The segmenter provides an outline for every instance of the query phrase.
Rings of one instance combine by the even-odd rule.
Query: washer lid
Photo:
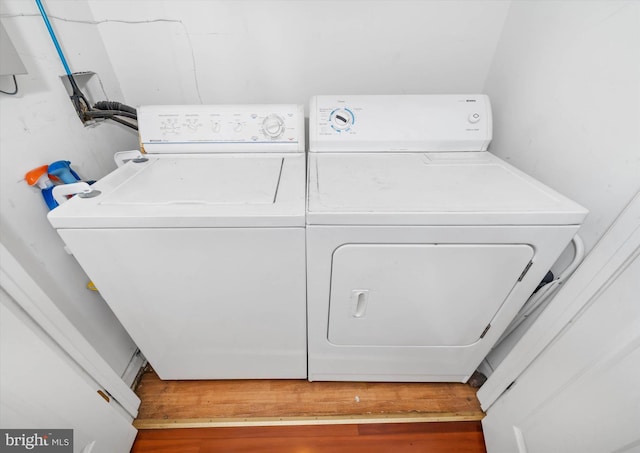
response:
[[[509,225],[580,224],[586,215],[587,210],[487,152],[469,152],[465,153],[343,153],[309,154],[308,214],[307,224],[398,225]]]
[[[129,162],[91,186],[102,193],[94,198],[75,197],[49,213],[50,222],[57,228],[188,227],[237,226],[304,226],[304,156],[288,154],[253,155],[248,154],[180,156],[170,155],[152,157],[142,163]]]

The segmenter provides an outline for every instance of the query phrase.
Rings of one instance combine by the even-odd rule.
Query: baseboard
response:
[[[400,414],[368,415],[328,416],[304,417],[267,417],[233,418],[183,419],[136,419],[133,424],[136,429],[210,428],[229,427],[317,425],[348,424],[399,423],[452,422],[480,421],[485,415],[481,413],[472,412],[468,413]]]

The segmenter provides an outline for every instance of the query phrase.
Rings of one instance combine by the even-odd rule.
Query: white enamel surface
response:
[[[314,96],[310,102],[310,152],[427,151],[485,151],[491,139],[492,129],[491,107],[487,95],[435,95],[337,96]]]
[[[257,157],[252,159],[228,157],[220,157],[216,159],[209,159],[195,156],[187,159],[172,158],[152,159],[146,164],[136,164],[143,167],[136,175],[105,196],[101,203],[109,205],[155,205],[188,204],[208,205],[215,204],[256,204],[273,203],[276,197],[280,174],[284,158]]]
[[[137,109],[141,146],[148,153],[171,153],[182,154],[205,153],[250,152],[292,152],[303,153],[305,148],[304,114],[302,105],[246,104],[248,105],[178,105],[142,106]]]
[[[58,231],[114,312],[162,379],[289,378],[302,378],[306,376],[305,248],[303,228],[116,228],[112,229],[63,229]]]
[[[307,229],[307,284],[309,371],[309,380],[465,382],[489,351],[577,230],[577,226],[337,226],[309,225]],[[376,288],[386,288],[381,303],[383,307],[392,307],[397,301],[397,295],[407,294],[400,285],[407,280],[393,271],[398,261],[387,259],[371,264],[364,259],[353,261],[364,264],[359,271],[347,272],[343,266],[341,276],[332,275],[332,265],[342,246],[357,244],[366,249],[370,244],[373,250],[381,244],[402,244],[413,253],[419,249],[437,244],[473,246],[526,244],[534,250],[533,263],[524,278],[518,282],[518,276],[523,269],[510,269],[505,273],[498,254],[491,254],[478,265],[484,268],[478,271],[493,281],[501,282],[491,287],[491,296],[504,297],[504,290],[500,295],[495,287],[512,288],[491,320],[491,327],[483,338],[471,344],[454,346],[404,345],[379,345],[379,338],[375,338],[375,344],[336,344],[327,338],[332,328],[329,324],[330,303],[334,289],[332,280],[348,292],[370,290],[368,305],[364,317],[353,322],[366,320],[369,315],[375,315]],[[391,332],[366,332],[373,337],[380,336],[391,344],[391,333],[401,331],[404,326],[415,326],[412,312],[404,316],[395,313],[393,323],[379,327]],[[463,272],[451,271],[444,281],[470,291],[467,297],[472,297],[475,291],[473,275],[469,279],[461,278],[472,272],[468,269]],[[445,306],[434,322],[450,320],[456,317],[457,308]],[[421,276],[409,283],[414,289],[420,286]],[[371,253],[371,261],[383,256]],[[385,281],[387,274],[395,277]],[[414,300],[419,300],[419,295],[413,294]],[[369,270],[377,270],[369,275]]]
[[[309,153],[308,223],[313,224],[503,224],[579,224],[586,215],[585,209],[487,152],[465,153]]]
[[[523,270],[533,255],[533,250],[529,245],[397,244],[347,244],[341,246],[333,253],[328,341],[338,345],[404,346],[469,346],[479,340],[483,332],[505,300]],[[367,291],[367,300],[354,300],[354,292]]]
[[[176,155],[149,156],[148,161],[141,163],[129,162],[93,185],[101,194],[94,198],[75,198],[49,213],[48,219],[57,228],[146,227],[160,227],[253,226],[257,225],[276,226],[304,226],[304,155],[300,154],[239,154]]]

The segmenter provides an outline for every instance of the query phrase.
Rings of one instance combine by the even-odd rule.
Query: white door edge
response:
[[[526,369],[544,349],[548,347],[572,319],[594,300],[595,296],[600,293],[623,267],[629,258],[640,245],[640,192],[638,192],[594,247],[572,276],[557,293],[553,301],[513,348],[477,393],[482,409],[486,411],[500,396]]]
[[[4,244],[0,243],[0,285],[51,338],[81,367],[113,397],[131,417],[135,418],[141,401],[132,390],[98,353],[26,271],[7,249]]]

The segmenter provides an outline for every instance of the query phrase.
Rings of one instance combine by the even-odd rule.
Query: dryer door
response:
[[[477,342],[506,299],[534,254],[533,248],[525,244],[345,244],[333,253],[328,337],[329,341],[338,345],[414,346],[466,346]]]

